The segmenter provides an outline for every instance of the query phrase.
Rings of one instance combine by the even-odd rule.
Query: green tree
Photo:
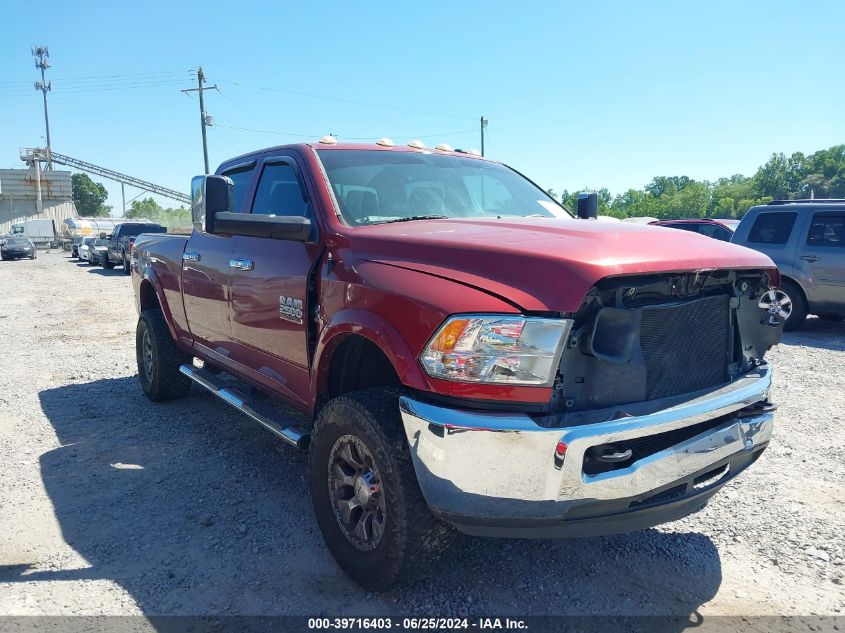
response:
[[[163,225],[171,229],[176,228],[187,228],[191,226],[191,214],[190,210],[183,207],[175,208],[164,208],[160,205],[151,197],[146,198],[134,200],[125,214],[125,218],[138,219],[147,219]]]
[[[74,173],[71,178],[72,188],[72,196],[78,212],[81,216],[90,217],[107,216],[112,208],[103,204],[108,196],[106,188],[100,183],[95,183],[87,174],[81,173]]]
[[[811,193],[818,198],[845,198],[845,145],[839,145],[817,152],[805,158],[803,166],[802,180],[798,188],[802,197],[810,197]]]
[[[132,200],[129,208],[124,215],[126,218],[137,219],[148,219],[152,220],[160,216],[164,210],[151,196],[147,198]]]

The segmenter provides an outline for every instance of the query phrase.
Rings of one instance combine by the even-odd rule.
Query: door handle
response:
[[[818,261],[820,258],[814,254],[811,254],[807,255],[799,256],[800,259],[811,263],[814,262]]]
[[[248,271],[254,269],[254,263],[252,260],[245,258],[232,258],[229,262],[229,266],[234,269]]]
[[[202,259],[198,252],[189,251],[185,251],[182,255],[183,261],[198,262]]]

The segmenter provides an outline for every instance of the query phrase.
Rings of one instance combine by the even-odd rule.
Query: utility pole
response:
[[[481,147],[480,149],[482,157],[485,155],[485,130],[488,124],[488,120],[484,116],[480,116],[480,128]]]
[[[218,90],[216,85],[205,87],[206,79],[201,65],[197,72],[197,78],[198,88],[184,89],[181,92],[187,93],[196,91],[199,95],[199,104],[201,116],[201,125],[203,148],[205,174],[209,174],[209,166],[207,146],[207,141],[206,126],[213,124],[210,116],[205,111],[203,93],[207,90]]]
[[[46,46],[31,47],[32,55],[36,58],[35,65],[41,72],[41,81],[34,84],[35,89],[42,91],[43,99],[45,121],[47,150],[47,168],[52,170],[52,162],[50,154],[51,143],[47,102],[47,94],[51,89],[51,82],[46,81],[45,74],[46,69],[50,66],[49,59],[49,52]]]

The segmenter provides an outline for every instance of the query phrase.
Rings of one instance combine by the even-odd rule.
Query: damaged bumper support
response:
[[[758,458],[771,438],[774,408],[767,404],[771,380],[771,370],[765,365],[722,387],[691,395],[565,416],[539,424],[528,414],[456,410],[402,396],[400,410],[421,490],[433,512],[465,533],[484,536],[560,537],[596,535],[642,529],[683,517],[702,508],[713,493]]]

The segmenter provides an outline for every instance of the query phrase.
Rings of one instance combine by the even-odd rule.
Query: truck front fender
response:
[[[314,353],[315,363],[311,373],[312,393],[317,394],[325,392],[333,353],[348,335],[356,335],[365,338],[382,350],[392,365],[402,384],[409,387],[419,389],[428,389],[428,382],[412,351],[408,346],[402,336],[384,319],[372,312],[356,309],[344,309],[333,314],[330,320],[322,330]]]

